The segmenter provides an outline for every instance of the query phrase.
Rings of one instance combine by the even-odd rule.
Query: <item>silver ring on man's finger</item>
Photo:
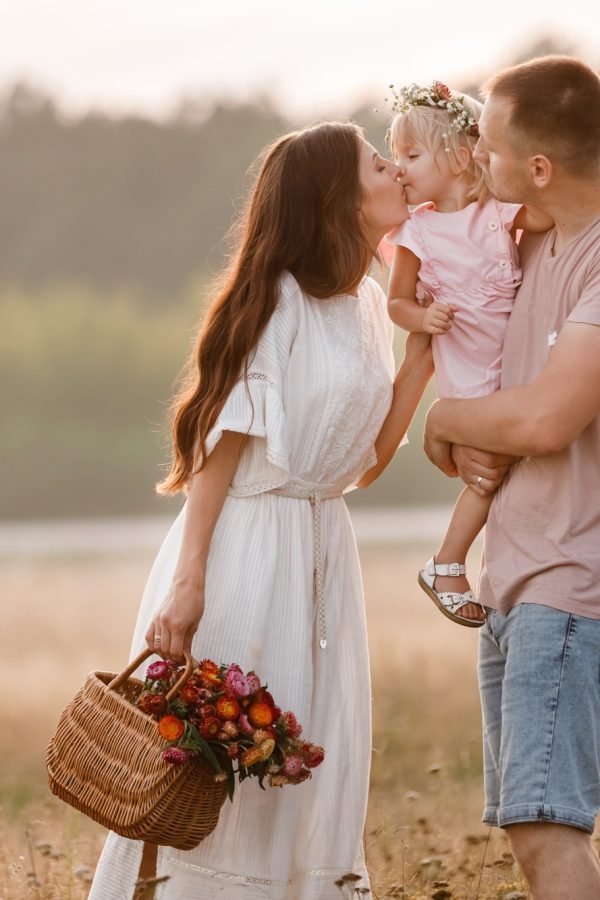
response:
[[[479,487],[481,487],[482,483],[482,479],[483,480],[481,475],[480,475],[476,477],[476,482]]]
[[[160,635],[155,635],[154,638],[154,643],[156,644],[161,642],[161,638]]]

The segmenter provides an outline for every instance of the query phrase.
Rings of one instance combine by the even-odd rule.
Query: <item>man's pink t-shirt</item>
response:
[[[474,202],[455,212],[437,212],[430,203],[416,208],[406,222],[385,238],[390,243],[407,248],[420,260],[419,280],[438,302],[458,306],[452,328],[445,334],[433,337],[432,344],[437,394],[441,397],[466,398],[485,395],[499,389],[503,345],[506,327],[521,276],[516,246],[510,233],[519,205],[502,203],[492,198],[481,204]]]
[[[589,424],[569,447],[557,453],[523,460],[514,465],[493,500],[486,528],[484,559],[479,588],[479,601],[504,613],[517,603],[536,603],[600,620],[600,415]],[[600,326],[600,219],[572,240],[559,255],[553,256],[555,229],[543,234],[524,236],[520,249],[524,275],[506,331],[502,369],[502,388],[530,384],[544,367],[565,322]]]

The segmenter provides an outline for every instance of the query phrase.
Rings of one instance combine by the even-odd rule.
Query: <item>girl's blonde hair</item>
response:
[[[463,175],[469,184],[467,196],[470,201],[485,202],[490,196],[486,172],[473,158],[473,151],[478,138],[454,127],[455,118],[452,113],[436,106],[413,105],[406,112],[398,113],[392,120],[388,134],[389,143],[393,156],[397,157],[397,149],[400,145],[421,144],[435,157],[440,150],[447,152],[452,170],[458,176]],[[452,92],[453,97],[458,97],[477,122],[482,110],[482,103],[469,96]],[[466,148],[469,153],[469,162],[466,168],[459,152],[459,148]]]

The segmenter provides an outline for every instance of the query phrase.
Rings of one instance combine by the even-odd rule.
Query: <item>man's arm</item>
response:
[[[444,471],[455,472],[450,445],[459,444],[513,456],[536,456],[557,452],[569,445],[600,412],[600,326],[566,322],[549,356],[548,362],[537,378],[528,385],[502,390],[486,397],[464,400],[442,399],[433,404],[427,416],[425,438],[425,450],[430,459]]]

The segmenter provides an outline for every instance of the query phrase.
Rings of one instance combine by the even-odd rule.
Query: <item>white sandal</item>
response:
[[[455,623],[468,627],[477,628],[484,624],[485,619],[468,619],[463,616],[457,615],[458,611],[468,604],[473,603],[481,606],[485,614],[485,608],[477,599],[471,590],[462,593],[456,592],[439,592],[434,589],[434,585],[436,576],[451,576],[456,577],[466,574],[466,566],[458,563],[442,564],[437,564],[434,556],[427,563],[424,569],[419,572],[418,581],[420,586],[428,595],[443,614]]]

